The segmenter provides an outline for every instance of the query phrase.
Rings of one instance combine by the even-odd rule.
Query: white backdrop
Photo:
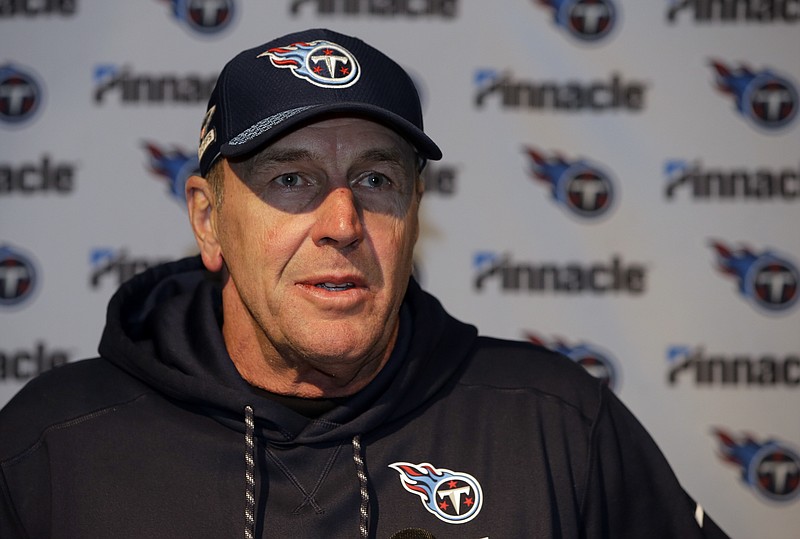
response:
[[[219,69],[235,53],[291,31],[319,25],[359,36],[393,56],[415,77],[424,100],[427,130],[446,155],[429,169],[417,263],[420,281],[458,317],[476,323],[486,335],[536,340],[566,353],[608,382],[655,436],[685,486],[735,538],[791,538],[800,534],[800,421],[800,315],[798,311],[800,164],[800,24],[800,1],[446,0],[142,0],[134,3],[93,0],[0,0],[0,406],[28,379],[50,366],[95,355],[108,298],[124,278],[152,264],[195,252],[182,201],[172,195],[196,164],[194,154],[207,95]]]

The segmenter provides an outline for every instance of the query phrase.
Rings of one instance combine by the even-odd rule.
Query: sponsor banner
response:
[[[161,73],[146,73],[137,71],[127,65],[101,64],[95,66],[93,75],[94,87],[93,101],[99,106],[112,102],[128,106],[137,105],[185,104],[189,105],[206,104],[216,81],[216,75],[200,76],[193,74]]]
[[[478,251],[473,256],[473,266],[475,273],[473,284],[475,291],[481,291],[490,286],[503,292],[523,294],[540,293],[554,293],[570,295],[585,294],[628,294],[636,296],[643,294],[646,290],[647,278],[647,268],[643,263],[625,263],[621,255],[613,254],[609,260],[584,263],[547,261],[541,262],[518,262],[511,254],[488,251]]]
[[[30,347],[15,349],[0,349],[0,385],[9,382],[15,382],[19,383],[27,381],[42,373],[65,364],[75,358],[66,350],[51,346],[43,340],[38,340]]]
[[[752,167],[734,166],[718,166],[706,165],[701,158],[695,159],[671,159],[664,162],[663,169],[667,181],[664,192],[664,198],[669,201],[684,201],[713,203],[720,202],[768,202],[777,201],[792,202],[800,200],[800,167],[756,166]]]
[[[360,19],[365,17],[396,18],[426,18],[452,19],[457,16],[459,5],[463,0],[349,0],[342,1],[332,0],[292,0],[289,4],[289,15],[293,17],[302,16],[312,16],[319,17],[323,20],[332,16]]]
[[[475,71],[473,79],[476,90],[474,102],[478,110],[490,108],[504,110],[551,111],[574,114],[577,110],[596,113],[621,111],[634,113],[642,111],[646,106],[647,86],[643,81],[629,80],[619,73],[614,72],[604,79],[578,81],[566,79],[560,81],[543,79],[535,80],[524,78],[510,71],[493,68],[480,68]]]
[[[0,59],[0,406],[36,374],[95,353],[107,301],[121,283],[151,266],[196,252],[183,200],[186,179],[197,172],[198,144],[208,100],[220,68],[234,54],[282,34],[309,27],[326,27],[357,35],[387,51],[408,69],[422,96],[426,130],[444,151],[444,160],[427,164],[415,275],[456,316],[477,325],[483,333],[535,342],[562,353],[608,385],[645,424],[671,460],[682,483],[729,532],[740,537],[781,537],[800,526],[796,502],[800,427],[793,415],[800,385],[798,285],[800,253],[796,202],[800,199],[800,130],[798,126],[800,55],[796,55],[800,0],[659,0],[653,5],[615,0],[525,0],[517,2],[467,2],[463,0],[147,0],[122,4],[75,0],[0,0],[1,39],[9,55]],[[428,488],[448,506],[428,509],[442,521],[456,523],[480,516],[481,484],[455,463],[395,462],[399,488]],[[359,69],[346,74],[322,73],[313,80],[331,86],[373,76]]]
[[[666,354],[669,367],[667,373],[667,381],[670,387],[678,387],[687,385],[700,389],[715,387],[726,388],[800,388],[800,353],[782,354],[768,353],[760,354],[730,353],[726,354],[707,351],[704,346],[670,345]]]
[[[151,267],[170,261],[170,258],[156,258],[130,255],[126,248],[97,247],[92,249],[89,255],[90,265],[89,286],[90,290],[107,289],[113,290],[137,274]]]
[[[48,154],[44,154],[37,160],[14,162],[0,162],[0,197],[17,195],[24,196],[33,196],[49,194],[66,195],[71,194],[75,191],[77,163],[55,159]]]
[[[29,19],[56,16],[64,16],[66,17],[75,15],[78,10],[79,0],[4,0],[0,2],[0,19],[24,18]]]
[[[756,23],[764,25],[786,23],[793,24],[800,21],[800,0],[753,0],[720,2],[716,0],[667,0],[669,5],[665,16],[670,25],[690,21],[695,24],[710,25],[752,24]]]

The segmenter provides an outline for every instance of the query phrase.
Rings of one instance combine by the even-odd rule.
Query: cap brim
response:
[[[226,143],[221,145],[220,154],[225,157],[240,157],[256,151],[281,137],[314,121],[326,116],[350,115],[373,120],[386,126],[401,135],[414,147],[421,157],[431,160],[441,160],[442,153],[438,146],[421,130],[405,119],[382,108],[362,103],[346,103],[339,103],[301,107],[266,118],[255,124]]]

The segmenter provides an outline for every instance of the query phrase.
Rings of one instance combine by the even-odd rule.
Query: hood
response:
[[[258,435],[278,444],[306,444],[348,439],[358,434],[365,434],[380,425],[407,415],[423,405],[445,387],[468,357],[477,335],[475,327],[460,322],[448,315],[437,300],[411,280],[403,303],[399,343],[383,371],[366,387],[320,418],[309,419],[258,393],[240,376],[227,352],[221,332],[221,284],[216,275],[205,270],[199,257],[192,257],[151,268],[122,285],[109,302],[106,324],[99,347],[100,355],[169,398],[195,408],[238,430],[244,431],[243,411],[247,405],[252,408]]]

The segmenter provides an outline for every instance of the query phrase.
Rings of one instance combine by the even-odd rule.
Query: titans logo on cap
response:
[[[714,429],[719,442],[720,458],[741,468],[741,480],[759,495],[769,500],[780,502],[789,502],[795,500],[800,494],[800,455],[786,444],[775,440],[770,440],[760,443],[750,436],[743,436],[736,440],[733,435],[722,429]]]
[[[292,74],[317,86],[325,88],[345,88],[351,86],[357,82],[361,73],[359,64],[354,56],[345,48],[332,42],[324,40],[294,43],[288,46],[274,48],[259,54],[257,58],[268,57],[274,67],[291,69]]]
[[[417,465],[405,462],[396,462],[388,466],[400,473],[400,478],[403,488],[409,492],[419,496],[426,510],[444,522],[455,524],[465,523],[475,518],[481,510],[483,499],[482,490],[477,480],[471,475],[461,472],[455,472],[445,469],[438,469],[427,463]]]
[[[787,79],[778,75],[770,70],[755,72],[745,66],[734,68],[728,66],[718,61],[711,62],[716,72],[716,85],[718,90],[734,97],[737,111],[757,126],[768,129],[779,129],[785,127],[793,121],[797,114],[800,103],[797,88]]]
[[[717,266],[720,272],[733,276],[738,280],[740,293],[759,307],[773,312],[786,310],[792,307],[798,301],[798,284],[800,280],[800,273],[795,265],[786,259],[768,251],[757,254],[747,248],[743,248],[736,251],[720,242],[715,241],[711,243],[717,254]]]
[[[559,156],[548,157],[538,150],[528,148],[527,153],[531,160],[530,172],[534,178],[550,185],[552,194],[557,203],[565,207],[578,216],[584,218],[597,218],[607,213],[613,205],[615,195],[614,188],[609,175],[597,166],[584,160],[579,160],[570,162]]]

